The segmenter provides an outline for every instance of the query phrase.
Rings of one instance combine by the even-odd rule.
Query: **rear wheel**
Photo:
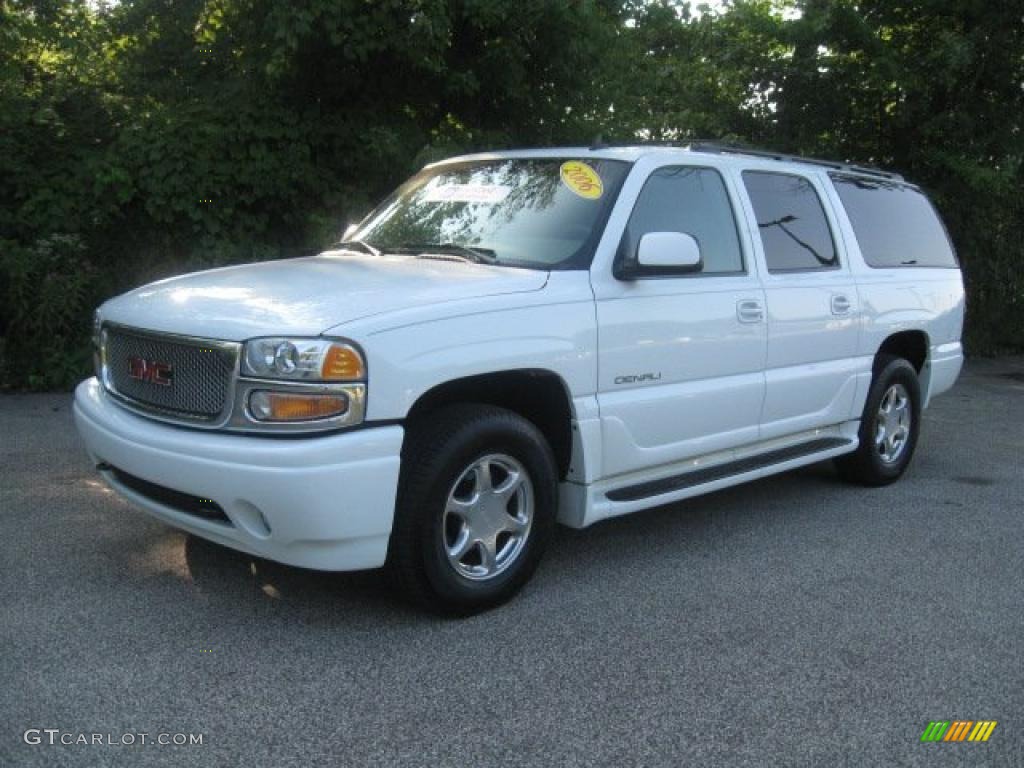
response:
[[[482,404],[450,406],[410,423],[402,458],[402,473],[388,562],[402,591],[425,608],[448,614],[467,615],[488,609],[509,599],[532,576],[550,537],[556,517],[556,471],[553,455],[544,437],[534,425],[511,411]]]
[[[885,485],[894,482],[903,474],[910,462],[916,446],[920,423],[921,403],[920,386],[915,368],[905,359],[887,355],[877,361],[876,370],[861,419],[859,434],[859,446],[856,452],[837,458],[835,462],[840,473],[845,479],[871,486]]]

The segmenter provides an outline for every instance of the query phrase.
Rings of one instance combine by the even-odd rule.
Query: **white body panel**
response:
[[[861,256],[852,227],[834,187],[827,183],[823,188],[828,197],[839,233],[847,245],[850,266],[857,286],[860,317],[858,356],[868,361],[859,378],[861,385],[852,409],[855,415],[861,412],[870,382],[870,362],[887,337],[906,331],[922,331],[927,338],[928,354],[920,375],[925,407],[932,397],[951,389],[964,363],[961,339],[965,314],[965,295],[962,275],[959,269],[921,268],[880,269],[869,267]]]
[[[595,392],[597,364],[593,297],[585,271],[538,273],[547,277],[544,289],[511,297],[501,296],[454,302],[444,306],[425,305],[336,327],[331,333],[357,338],[366,350],[368,366],[375,383],[369,391],[367,418],[373,421],[404,418],[418,398],[433,387],[451,380],[492,372],[539,368],[557,374],[573,398],[591,395]]]
[[[871,269],[862,260],[852,228],[826,172],[815,166],[671,149],[595,150],[593,156],[633,161],[588,270],[546,272],[485,265],[342,253],[204,272],[146,286],[103,305],[103,320],[156,331],[235,341],[261,336],[324,335],[352,340],[365,353],[368,372],[364,428],[285,440],[172,427],[125,411],[92,379],[76,390],[75,418],[92,458],[150,482],[218,502],[235,524],[233,528],[193,517],[140,496],[105,474],[117,491],[171,525],[253,554],[298,565],[335,570],[370,567],[383,563],[393,519],[404,419],[424,394],[455,379],[529,369],[556,375],[571,404],[572,456],[561,490],[560,520],[575,526],[694,495],[853,450],[875,355],[887,337],[906,330],[925,333],[929,350],[920,374],[926,401],[952,386],[962,365],[963,284],[957,269]],[[651,170],[666,164],[711,166],[722,174],[737,217],[746,273],[623,281],[612,276],[612,261],[639,191]],[[769,274],[740,173],[748,168],[804,174],[817,186],[832,227],[842,267],[829,273]],[[805,445],[817,439],[821,449],[725,477],[636,499],[614,500],[616,488],[663,481],[684,473]],[[581,156],[589,149],[503,153],[499,156]],[[741,320],[740,304],[763,306],[763,318]],[[848,300],[846,311],[833,312],[837,294]]]
[[[104,320],[164,332],[237,341],[262,335],[320,335],[335,326],[355,319],[429,305],[442,311],[445,303],[484,296],[534,291],[543,287],[548,275],[541,271],[493,267],[438,260],[416,260],[405,257],[377,257],[336,250],[314,257],[266,262],[216,269],[163,280],[140,288],[108,301],[103,307]]]
[[[825,189],[828,185],[819,174],[802,173],[814,186],[823,203],[840,260],[840,268],[814,272],[772,273],[768,269],[760,237],[754,237],[754,248],[767,303],[768,343],[765,369],[766,391],[760,419],[762,440],[781,437],[808,429],[839,423],[860,412],[853,410],[856,377],[859,372],[870,369],[870,361],[859,360],[857,353],[860,333],[858,293],[851,270],[849,258],[828,201]],[[748,220],[756,221],[738,171],[735,178]]]
[[[652,155],[637,162],[610,218],[591,269],[599,333],[598,393],[604,450],[601,477],[610,477],[649,467],[672,465],[686,458],[757,442],[759,435],[759,419],[765,392],[766,323],[742,323],[737,308],[744,301],[764,302],[764,291],[753,267],[746,275],[705,277],[688,275],[622,281],[612,275],[612,264],[625,226],[646,178],[659,167],[679,164],[679,157]],[[752,264],[750,236],[741,227],[741,247],[748,265]],[[726,179],[727,190],[738,218],[739,214],[735,191]]]

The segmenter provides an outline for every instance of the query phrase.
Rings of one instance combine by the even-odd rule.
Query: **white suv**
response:
[[[428,166],[381,204],[334,249],[313,257],[212,270],[154,283],[106,302],[95,315],[97,375],[77,387],[74,412],[79,430],[103,478],[120,494],[170,525],[254,555],[312,569],[347,570],[390,565],[405,593],[440,611],[468,614],[506,600],[531,576],[557,521],[576,528],[833,457],[843,476],[874,486],[897,480],[913,456],[923,407],[954,383],[962,364],[963,281],[947,233],[923,192],[894,173],[712,145],[564,148],[463,156]]]

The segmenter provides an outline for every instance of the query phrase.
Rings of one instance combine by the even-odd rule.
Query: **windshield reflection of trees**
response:
[[[556,206],[556,196],[560,188],[559,162],[506,161],[445,170],[431,177],[417,188],[400,196],[380,213],[362,235],[376,246],[385,250],[411,244],[430,244],[453,243],[472,246],[500,247],[503,231],[512,226],[527,231],[533,236],[556,235],[558,227],[569,214],[569,203]],[[435,202],[427,200],[431,190],[452,185],[466,185],[507,188],[509,192],[503,200],[492,204],[459,201]]]

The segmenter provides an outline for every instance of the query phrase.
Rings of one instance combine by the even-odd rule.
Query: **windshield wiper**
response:
[[[453,243],[442,243],[438,244],[406,244],[389,250],[396,253],[410,253],[415,255],[419,258],[429,258],[431,254],[454,256],[474,263],[495,264],[499,262],[496,253],[493,249],[481,247],[464,245]]]
[[[341,242],[337,244],[352,251],[354,249],[350,246],[354,246],[373,256],[380,256],[382,252],[377,248],[363,240],[355,239],[341,241]]]

